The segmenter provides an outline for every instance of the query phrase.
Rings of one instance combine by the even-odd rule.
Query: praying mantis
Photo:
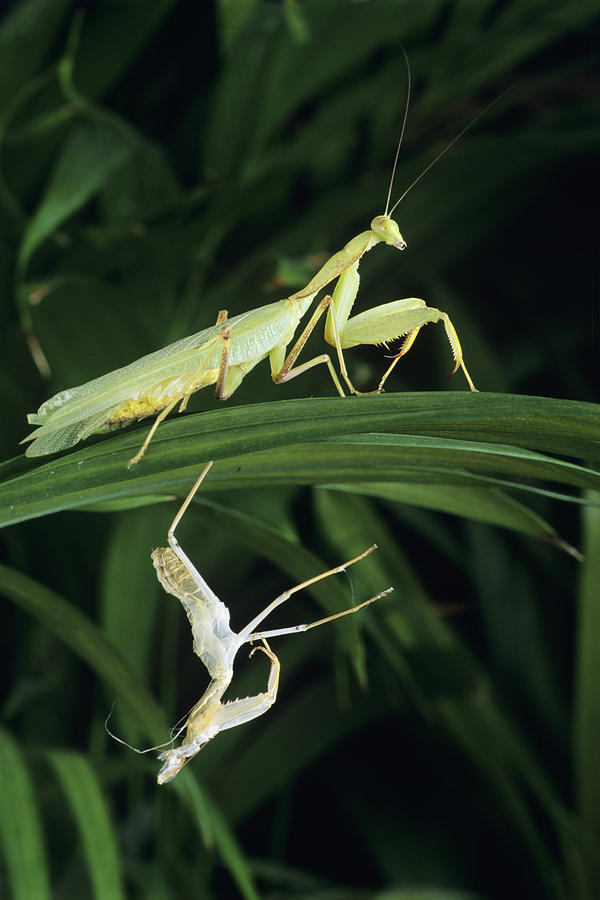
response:
[[[63,390],[42,404],[36,413],[28,414],[28,423],[37,426],[21,443],[32,441],[25,455],[40,456],[64,450],[93,434],[110,431],[152,415],[157,415],[138,452],[128,461],[128,468],[140,462],[160,424],[177,406],[183,413],[193,392],[214,384],[216,399],[227,400],[254,367],[268,356],[273,382],[282,384],[321,364],[326,365],[338,395],[346,397],[342,380],[350,394],[361,395],[349,377],[343,351],[361,345],[385,345],[402,337],[403,342],[372,393],[380,393],[399,360],[409,351],[424,325],[442,321],[455,363],[452,374],[461,368],[471,391],[477,390],[466,368],[458,335],[448,315],[419,298],[396,299],[351,316],[359,287],[359,265],[364,255],[380,243],[403,251],[407,244],[391,214],[414,186],[472,125],[507,91],[482,110],[428,165],[390,208],[391,195],[397,162],[406,123],[410,93],[410,68],[407,101],[384,213],[372,219],[369,229],[356,236],[328,259],[304,287],[281,300],[229,318],[227,310],[221,310],[214,325],[78,387]],[[336,349],[341,381],[328,353],[323,353],[297,365],[297,358],[325,310],[324,340]],[[286,352],[301,321],[319,292],[338,279],[333,291],[322,298],[290,351]]]
[[[187,614],[192,630],[194,651],[206,667],[212,681],[187,717],[185,737],[179,746],[162,752],[158,757],[163,763],[157,777],[158,785],[168,782],[219,732],[245,723],[265,713],[276,701],[281,663],[266,641],[270,638],[304,632],[341,617],[355,613],[391,592],[392,587],[359,604],[311,623],[264,631],[258,627],[278,607],[299,591],[336,573],[341,572],[363,559],[375,549],[375,545],[343,564],[313,577],[285,591],[272,601],[238,633],[231,630],[229,609],[212,591],[180,546],[175,536],[175,530],[212,465],[212,460],[206,464],[177,513],[168,531],[168,547],[156,548],[151,555],[160,583],[166,591],[179,599]],[[259,649],[271,661],[266,691],[253,696],[222,703],[222,697],[232,681],[235,658],[242,645],[259,642],[251,651],[250,658]]]

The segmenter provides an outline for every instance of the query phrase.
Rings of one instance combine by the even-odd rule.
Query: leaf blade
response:
[[[117,840],[111,821],[109,812],[97,777],[88,760],[79,754],[66,751],[49,751],[48,758],[69,804],[80,835],[94,897],[98,900],[119,900],[125,896]]]
[[[0,471],[0,524],[5,524],[94,502],[181,488],[196,477],[201,460],[219,460],[263,450],[375,431],[439,439],[444,438],[488,442],[573,455],[579,453],[589,459],[597,458],[600,450],[600,419],[596,404],[507,395],[474,395],[458,393],[427,393],[346,399],[278,401],[212,411],[172,419],[161,427],[142,462],[128,471],[124,465],[141,443],[140,431],[129,431],[49,462],[28,464],[27,460],[10,461]],[[545,465],[555,473],[567,473],[580,483],[596,482],[596,473],[545,460]],[[223,479],[219,487],[242,486],[245,476],[238,474],[229,485]],[[339,466],[331,467],[326,480],[335,481]],[[524,462],[519,451],[513,462],[513,467]],[[211,480],[216,487],[219,470],[217,465]],[[498,448],[497,459],[511,452]]]
[[[0,729],[0,806],[2,810],[0,817],[0,835],[12,896],[17,900],[28,900],[33,897],[43,900],[51,897],[50,880],[40,818],[31,779],[16,742],[6,730]]]

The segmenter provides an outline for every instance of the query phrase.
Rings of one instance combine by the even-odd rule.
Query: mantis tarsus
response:
[[[180,746],[162,752],[158,757],[163,763],[157,778],[159,785],[167,782],[219,732],[247,722],[265,713],[276,700],[280,668],[279,660],[267,644],[267,638],[303,632],[362,609],[390,592],[390,588],[365,601],[350,608],[310,623],[271,630],[261,630],[260,625],[273,611],[295,593],[360,561],[375,549],[375,544],[358,556],[341,565],[313,577],[283,592],[238,633],[231,630],[229,610],[210,588],[181,548],[175,537],[175,529],[213,463],[209,462],[205,466],[176,515],[168,531],[168,547],[154,549],[152,558],[160,582],[166,591],[181,600],[192,629],[194,651],[207,668],[211,682],[201,698],[192,709],[187,719],[185,736]],[[250,697],[222,703],[222,697],[232,681],[234,660],[242,645],[259,641],[258,645],[251,650],[250,657],[259,649],[270,659],[270,671],[266,691]]]
[[[158,413],[139,450],[128,463],[129,467],[141,459],[162,420],[179,404],[179,412],[184,411],[192,393],[214,383],[217,399],[228,400],[244,378],[262,359],[269,358],[272,378],[276,383],[287,382],[316,365],[326,364],[339,396],[345,396],[342,380],[350,394],[360,394],[349,377],[343,351],[362,344],[387,344],[402,336],[404,340],[381,379],[375,392],[381,392],[396,363],[412,346],[421,328],[428,323],[443,322],[455,361],[454,373],[461,367],[471,390],[477,390],[465,366],[459,338],[447,314],[417,298],[394,300],[350,317],[359,287],[358,265],[363,256],[380,242],[402,250],[407,246],[392,213],[408,192],[493,103],[481,112],[443,149],[402,194],[390,210],[391,191],[408,108],[408,99],[384,212],[373,219],[369,229],[356,236],[326,262],[305,287],[286,298],[229,319],[226,309],[219,312],[216,324],[79,387],[64,390],[42,404],[37,413],[28,415],[28,423],[38,426],[23,442],[32,441],[25,455],[39,456],[67,449],[90,435],[111,430]],[[323,312],[327,311],[324,340],[336,348],[341,381],[327,352],[296,365],[296,360]],[[288,353],[287,348],[316,295],[337,278],[335,289],[320,300],[305,328]]]

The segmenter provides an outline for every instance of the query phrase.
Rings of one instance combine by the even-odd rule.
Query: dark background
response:
[[[3,460],[15,456],[26,414],[57,390],[92,378],[213,322],[222,307],[233,315],[284,296],[306,282],[316,266],[382,212],[405,102],[407,75],[401,44],[410,59],[413,91],[393,196],[397,196],[466,124],[511,86],[410,193],[395,214],[409,248],[401,255],[381,247],[362,262],[358,309],[413,295],[449,313],[461,338],[468,367],[479,389],[591,401],[597,396],[597,306],[591,256],[597,242],[596,204],[598,19],[592,3],[510,2],[173,2],[29,2],[13,3],[0,22],[0,377]],[[220,736],[191,765],[210,806],[198,816],[213,829],[218,850],[203,838],[182,796],[154,785],[155,763],[110,741],[102,727],[113,698],[82,659],[36,620],[6,603],[2,664],[7,686],[2,717],[27,771],[40,820],[52,897],[112,896],[172,897],[234,897],[244,881],[236,867],[248,864],[263,897],[407,897],[594,897],[594,833],[599,813],[585,803],[579,766],[588,758],[576,720],[582,658],[576,606],[591,582],[568,554],[515,533],[411,506],[371,505],[348,496],[345,515],[365,518],[395,543],[393,583],[404,604],[423,604],[435,642],[407,633],[395,644],[372,625],[365,640],[368,682],[358,683],[343,642],[327,629],[280,644],[283,688],[267,719]],[[205,674],[189,651],[187,622],[156,585],[147,553],[163,540],[175,507],[168,505],[118,513],[62,512],[2,532],[3,561],[56,592],[101,626],[174,720],[201,695]],[[212,523],[206,508],[181,527],[185,549],[241,625],[289,583],[282,575]],[[229,503],[296,537],[330,566],[349,555],[329,521],[327,491],[239,492]],[[448,380],[451,362],[442,328],[427,328],[394,374],[393,390],[465,390],[461,373]],[[54,750],[86,759],[98,794],[86,796],[73,762],[71,786],[107,819],[89,817],[102,865],[117,874],[103,895]],[[264,362],[240,385],[235,404],[331,393],[321,366],[285,386],[273,386]],[[540,496],[527,500],[572,545],[585,544],[579,506]],[[21,266],[23,237],[60,172],[56,225]],[[380,348],[349,350],[351,375],[363,390],[376,386],[382,367]],[[282,625],[314,618],[309,599],[291,601]],[[242,661],[238,695],[262,689],[262,678]],[[33,361],[24,336],[42,349],[52,373],[49,382]],[[117,708],[113,728],[137,744],[144,741]],[[189,409],[215,409],[214,395],[208,390],[195,395]],[[240,845],[227,856],[219,836],[225,821]],[[588,536],[599,531],[592,511]]]

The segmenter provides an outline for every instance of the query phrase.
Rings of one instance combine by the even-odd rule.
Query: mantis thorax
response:
[[[371,223],[371,230],[379,240],[395,247],[400,250],[404,250],[407,245],[399,230],[398,224],[387,215],[379,215],[374,218]]]

